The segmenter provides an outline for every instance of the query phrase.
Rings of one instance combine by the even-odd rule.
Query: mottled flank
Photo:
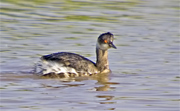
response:
[[[48,55],[46,55],[41,57],[41,61],[36,66],[36,70],[37,74],[45,76],[50,76],[67,77],[74,77],[78,76],[87,75],[95,74],[99,73],[99,72],[96,67],[96,64],[84,57],[80,55],[72,53],[66,52],[58,52],[60,53],[55,53]]]

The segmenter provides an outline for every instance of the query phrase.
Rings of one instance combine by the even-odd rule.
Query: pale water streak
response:
[[[56,111],[102,111],[106,110],[123,111],[178,111],[180,106],[179,99],[179,86],[180,48],[179,44],[180,40],[179,35],[179,0],[108,0],[104,1],[84,0],[35,0],[31,1],[23,0],[2,0],[0,12],[1,13],[0,52],[0,73],[0,108],[4,111]],[[54,52],[67,51],[77,53],[87,57],[95,62],[95,46],[98,35],[108,31],[113,33],[115,37],[114,43],[118,49],[109,49],[109,61],[112,74],[78,78],[60,79],[55,79],[39,78],[31,74],[34,65],[38,60],[40,56]]]

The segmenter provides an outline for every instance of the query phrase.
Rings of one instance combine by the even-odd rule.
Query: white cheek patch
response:
[[[109,46],[108,44],[101,44],[97,43],[96,46],[98,48],[102,50],[106,50],[110,47]]]

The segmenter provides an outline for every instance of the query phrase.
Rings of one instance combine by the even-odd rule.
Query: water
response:
[[[178,0],[109,0],[104,1],[84,0],[50,0],[35,0],[31,1],[21,0],[1,0],[1,31],[0,48],[1,52],[0,65],[1,70],[0,95],[0,108],[4,111],[47,111],[51,110],[56,111],[102,111],[106,110],[123,111],[178,111],[180,103],[179,94],[179,68],[180,64],[179,45],[179,13]],[[116,38],[114,42],[118,49],[109,49],[109,61],[112,74],[106,75],[102,75],[91,77],[63,79],[45,79],[39,78],[31,74],[34,65],[38,60],[40,56],[51,53],[65,51],[77,53],[85,56],[94,61],[95,61],[95,46],[97,37],[101,34],[108,31],[113,33]]]

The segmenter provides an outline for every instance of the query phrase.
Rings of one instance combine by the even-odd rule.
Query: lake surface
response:
[[[2,111],[66,111],[103,111],[107,110],[122,111],[180,111],[180,89],[179,85],[180,81],[180,55],[179,10],[179,0],[106,0],[102,1],[88,0],[34,0],[30,1],[24,0],[1,0],[1,11],[0,54],[0,107]],[[96,38],[103,32],[110,32],[114,34],[115,38],[114,44],[117,46],[117,49],[109,49],[109,60],[112,73],[108,75],[106,74],[91,77],[55,79],[45,79],[37,77],[31,73],[35,64],[42,55],[64,51],[78,53],[94,61],[96,60],[95,51]]]

